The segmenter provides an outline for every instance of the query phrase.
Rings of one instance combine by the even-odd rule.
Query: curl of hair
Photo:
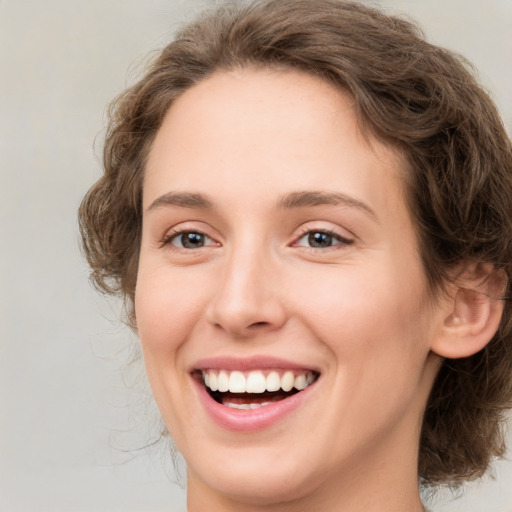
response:
[[[512,146],[493,103],[475,80],[463,58],[426,42],[416,25],[359,3],[340,0],[265,0],[239,6],[228,5],[207,14],[183,29],[160,53],[141,80],[118,97],[112,105],[104,150],[104,176],[89,190],[80,207],[79,215],[84,251],[92,270],[92,280],[101,291],[121,294],[133,306],[142,220],[141,201],[145,161],[153,140],[172,101],[195,84],[217,71],[251,67],[290,68],[319,76],[353,95],[362,132],[397,147],[407,160],[405,176],[407,202],[416,225],[423,265],[433,292],[440,290],[456,267],[469,262],[487,262],[506,274],[508,281],[505,297],[510,297],[512,277]],[[419,474],[423,484],[455,484],[483,475],[493,457],[504,455],[503,427],[506,410],[512,406],[512,307],[507,300],[500,329],[484,350],[473,356],[458,360],[445,360],[427,404],[420,441]]]

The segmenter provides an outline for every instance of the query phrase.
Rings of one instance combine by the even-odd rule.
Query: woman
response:
[[[105,292],[119,292],[130,304],[130,321],[140,338],[150,384],[168,430],[187,462],[188,510],[363,511],[423,511],[417,486],[460,482],[483,475],[493,457],[503,455],[502,417],[511,404],[512,331],[509,295],[512,270],[512,150],[496,109],[458,58],[424,41],[414,25],[357,3],[334,0],[269,0],[240,7],[224,7],[185,28],[159,55],[141,80],[116,100],[104,152],[105,173],[84,199],[80,212],[83,239],[94,282]]]

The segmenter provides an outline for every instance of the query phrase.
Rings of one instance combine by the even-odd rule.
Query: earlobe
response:
[[[128,320],[128,325],[132,330],[136,335],[138,333],[137,322],[135,311],[134,311],[129,315]]]
[[[471,356],[483,349],[495,334],[498,329],[503,311],[503,295],[506,288],[506,277],[504,272],[495,270],[491,265],[483,264],[474,264],[467,268],[454,286],[453,291],[446,300],[446,313],[431,347],[434,352],[443,357],[454,359]]]

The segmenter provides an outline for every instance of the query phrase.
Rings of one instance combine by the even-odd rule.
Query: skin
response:
[[[294,71],[248,70],[216,73],[186,92],[173,103],[157,135],[148,160],[143,190],[143,229],[135,304],[136,321],[151,387],[168,429],[188,464],[188,511],[235,511],[422,511],[417,482],[418,439],[424,407],[441,359],[430,349],[440,342],[447,315],[446,302],[432,302],[418,253],[417,239],[401,186],[402,160],[393,150],[361,135],[350,97],[320,79]],[[276,356],[321,372],[307,400],[278,423],[257,432],[232,432],[213,422],[200,403],[190,372],[202,357],[234,356]],[[351,199],[334,204],[279,206],[281,198],[302,190],[341,194]],[[173,192],[203,194],[211,205],[176,204],[161,198]],[[310,247],[308,232],[334,232],[332,246]],[[201,233],[199,246],[188,248],[181,246],[181,232]]]

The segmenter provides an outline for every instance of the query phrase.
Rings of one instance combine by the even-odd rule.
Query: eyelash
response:
[[[166,234],[160,242],[160,246],[163,247],[168,245],[172,245],[172,242],[181,236],[186,234],[190,234],[201,235],[207,239],[214,240],[203,232],[199,230],[195,229],[183,229],[181,230],[176,230]],[[192,248],[178,247],[174,246],[175,249],[192,250]],[[198,248],[200,249],[204,247],[204,246]]]
[[[299,246],[305,249],[313,252],[330,250],[335,249],[339,246],[349,246],[354,244],[354,240],[344,237],[332,230],[326,229],[315,229],[307,228],[298,236],[292,246]],[[327,247],[321,247],[301,246],[297,243],[307,235],[317,234],[327,235],[331,237],[338,242],[334,244]]]
[[[338,246],[349,246],[353,244],[354,240],[342,236],[332,230],[326,229],[310,229],[304,229],[291,245],[293,247],[302,247],[307,250],[314,252],[330,250],[334,249]],[[306,235],[310,235],[312,234],[318,234],[327,235],[337,242],[326,247],[316,247],[301,245],[298,244]],[[199,235],[213,241],[213,239],[203,232],[199,230],[187,229],[183,229],[167,233],[160,242],[161,247],[172,245],[174,240],[183,235],[190,234]],[[191,247],[184,247],[183,242],[181,247],[174,246],[175,249],[182,250],[188,250],[201,249],[206,246],[204,245],[195,248]]]

